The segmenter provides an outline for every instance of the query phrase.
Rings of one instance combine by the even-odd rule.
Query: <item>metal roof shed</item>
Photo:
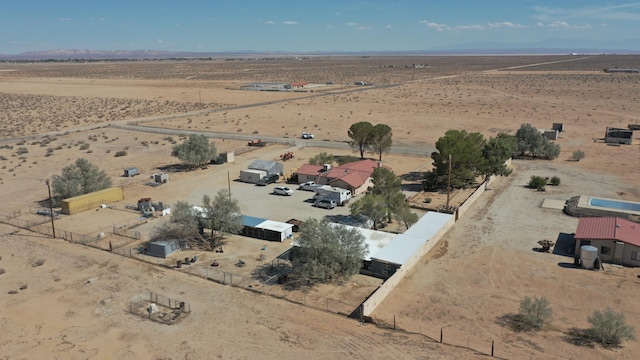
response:
[[[165,258],[175,252],[181,250],[179,240],[160,240],[158,241],[150,241],[147,245],[146,255],[157,257]]]
[[[256,159],[249,165],[248,169],[259,170],[266,171],[268,175],[275,174],[284,174],[284,166],[282,163],[271,160]]]
[[[281,242],[293,235],[293,224],[285,223],[248,216],[242,216],[243,228],[241,234],[245,236],[264,240],[275,241],[279,241]]]

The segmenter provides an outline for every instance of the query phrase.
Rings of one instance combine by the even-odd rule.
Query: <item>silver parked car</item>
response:
[[[323,199],[319,199],[321,200],[317,200],[314,204],[315,207],[319,207],[327,209],[332,209],[336,207],[337,205],[335,201],[333,200]]]

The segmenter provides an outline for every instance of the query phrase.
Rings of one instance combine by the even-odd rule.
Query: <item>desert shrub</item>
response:
[[[530,180],[527,186],[530,188],[534,189],[539,190],[543,189],[546,185],[547,183],[546,179],[540,176],[532,175],[534,176],[531,176]]]
[[[554,186],[556,186],[560,185],[561,181],[561,179],[557,176],[553,176],[550,180],[550,184]]]
[[[22,290],[26,290],[28,288],[28,284],[22,284],[19,289]]]
[[[29,153],[29,150],[28,149],[24,147],[21,147],[17,149],[16,153],[19,155],[21,155]]]
[[[9,159],[4,156],[0,156],[0,160],[6,161],[7,160]]]
[[[535,295],[534,298],[526,297],[520,302],[520,308],[519,315],[524,324],[523,330],[537,330],[541,328],[550,321],[553,313],[553,311],[549,304],[548,300],[544,296],[539,298]]]
[[[18,294],[18,291],[16,290],[12,290],[8,291],[8,294]]]
[[[432,198],[425,198],[424,201],[424,203],[430,203],[432,202]]]
[[[111,151],[112,150],[106,150],[105,153],[109,154]]]
[[[584,151],[580,150],[576,150],[572,153],[571,160],[578,161],[579,161],[585,157],[585,155]]]
[[[120,157],[125,156],[128,154],[127,151],[121,150],[122,151],[117,151],[114,156],[116,157]]]
[[[169,136],[162,139],[169,142],[173,142],[174,141],[173,137]]]
[[[338,156],[336,159],[336,163],[337,161],[338,165],[342,165],[350,162],[359,161],[360,159],[359,157],[351,156],[352,155],[348,155],[346,156]]]
[[[6,272],[5,269],[1,268],[0,269],[0,275],[4,274]]]
[[[32,265],[34,267],[38,267],[44,265],[44,264],[46,260],[47,259],[39,259],[35,261]]]
[[[546,154],[545,158],[551,160],[558,158],[559,155],[561,150],[560,145],[554,143],[548,142],[545,146],[545,150]]]
[[[82,143],[84,144],[80,145],[79,149],[81,150],[85,150],[89,149],[90,145],[87,143]]]
[[[617,347],[625,340],[635,340],[635,328],[632,326],[626,323],[624,314],[621,312],[616,312],[609,308],[604,311],[597,310],[587,319],[592,326],[588,331],[591,336],[605,347]]]

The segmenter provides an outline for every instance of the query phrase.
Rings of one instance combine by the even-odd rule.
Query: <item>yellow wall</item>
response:
[[[62,212],[66,214],[70,215],[91,209],[96,208],[101,204],[106,204],[116,202],[124,199],[122,187],[117,187],[110,188],[78,196],[62,200]]]

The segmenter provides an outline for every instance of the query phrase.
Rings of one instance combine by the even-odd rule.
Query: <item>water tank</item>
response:
[[[598,250],[596,247],[589,245],[585,245],[581,246],[581,253],[580,257],[581,261],[583,267],[587,269],[593,269],[594,267],[594,263],[598,255]]]

